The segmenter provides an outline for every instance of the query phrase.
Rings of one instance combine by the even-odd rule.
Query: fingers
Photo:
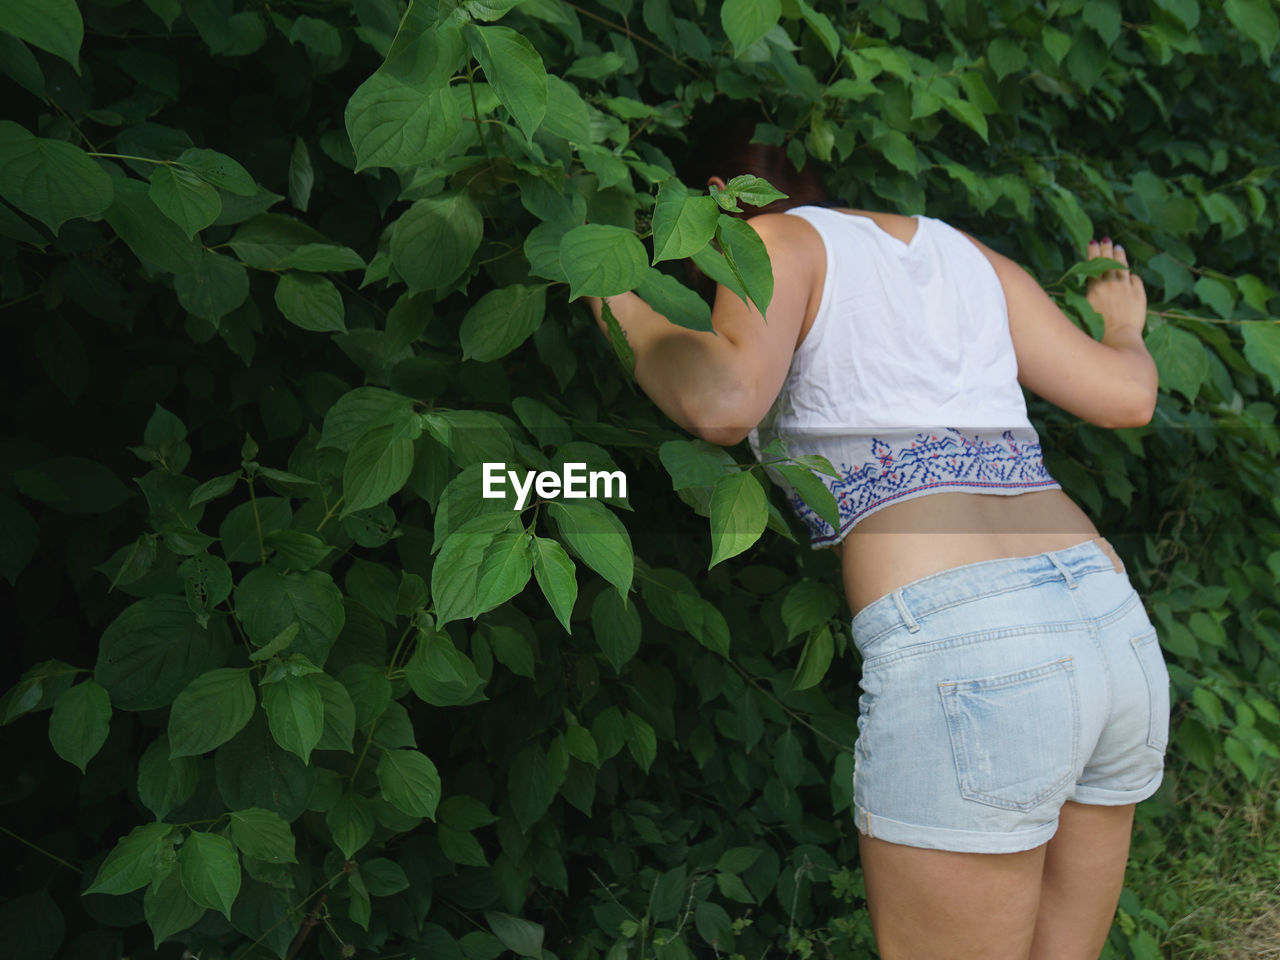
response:
[[[1115,243],[1108,237],[1104,237],[1101,241],[1091,240],[1087,248],[1087,259],[1093,259],[1099,257],[1116,260],[1128,268],[1129,264],[1126,251],[1122,245]],[[1138,276],[1127,269],[1119,270],[1112,269],[1104,272],[1098,279],[1105,280],[1119,280],[1142,283]]]

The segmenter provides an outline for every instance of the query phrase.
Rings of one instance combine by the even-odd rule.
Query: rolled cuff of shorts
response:
[[[986,853],[1013,853],[1031,849],[1047,842],[1057,830],[1057,819],[1033,829],[1008,833],[974,831],[909,824],[872,814],[855,804],[854,817],[856,829],[870,837],[908,846],[957,852]]]
[[[1122,805],[1139,802],[1152,796],[1158,789],[1162,782],[1164,771],[1162,766],[1146,784],[1133,790],[1121,791],[1081,784],[1077,784],[1070,799],[1079,803],[1093,805]]]

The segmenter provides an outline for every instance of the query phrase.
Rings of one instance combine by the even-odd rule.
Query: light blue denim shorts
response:
[[[1136,591],[1095,540],[1053,552],[967,564],[922,578],[881,597],[857,613],[852,622],[852,637],[863,659],[853,782],[855,825],[865,835],[905,845],[965,852],[1002,853],[1029,849],[1050,840],[1064,800],[1103,805],[1129,804],[1152,796],[1161,782],[1169,723],[1169,679],[1155,630]]]

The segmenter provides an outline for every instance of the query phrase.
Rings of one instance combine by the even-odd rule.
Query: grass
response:
[[[1272,769],[1258,785],[1249,785],[1235,768],[1225,764],[1208,777],[1198,770],[1167,769],[1165,786],[1148,804],[1140,805],[1128,885],[1145,907],[1164,917],[1169,929],[1155,932],[1167,960],[1280,960],[1280,772]]]

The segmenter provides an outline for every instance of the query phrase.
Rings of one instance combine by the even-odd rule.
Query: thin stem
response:
[[[248,486],[252,509],[260,550],[261,565],[265,566],[267,561],[261,521],[259,512],[253,487],[253,477],[246,478]]]
[[[679,66],[697,75],[698,71],[660,46],[645,38],[634,33],[629,27],[615,23],[567,0],[564,0],[564,5],[587,17],[595,20],[639,43],[650,48]]]
[[[827,741],[844,752],[852,754],[853,751],[851,747],[833,738],[820,729],[809,722],[802,716],[792,709],[788,707],[769,691],[763,687],[757,679],[732,659],[727,661],[750,683],[794,720],[810,730],[816,735]]]
[[[355,779],[371,744],[378,720],[375,718],[370,725],[368,734],[364,745],[351,774],[348,780],[348,786],[352,788]]]
[[[1171,310],[1169,311],[1148,311],[1148,315],[1166,318],[1186,320],[1205,323],[1243,326],[1252,324],[1267,325],[1280,324],[1280,318],[1271,318],[1264,320],[1251,320],[1223,318],[1211,318],[1195,316]]]
[[[474,79],[475,67],[473,66],[468,70],[467,79],[473,110],[472,118],[475,123],[477,134],[487,161],[492,165],[493,161],[483,127],[480,121]]]
[[[328,520],[332,517],[344,500],[345,494],[339,496],[338,500],[329,508],[319,524],[317,528],[317,533],[322,530]]]
[[[0,830],[22,843],[52,860],[79,874],[82,872],[80,868],[44,849],[4,826],[0,824]]]
[[[39,295],[41,291],[38,289],[23,296],[0,304],[0,310],[16,305],[33,298]]]
[[[166,166],[177,165],[174,161],[162,160],[131,155],[125,155],[113,153],[101,152],[95,150],[88,153],[89,156],[128,160]]]

